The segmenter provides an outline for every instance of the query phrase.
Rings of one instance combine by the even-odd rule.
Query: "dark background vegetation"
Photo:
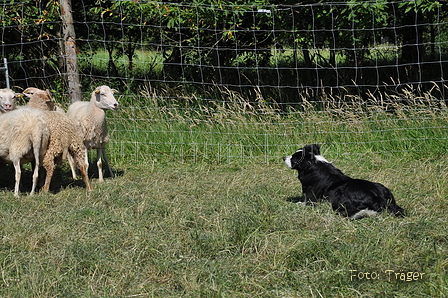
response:
[[[125,84],[130,88],[138,87],[147,81],[173,88],[180,86],[185,92],[219,97],[219,92],[214,92],[216,86],[225,86],[253,99],[257,90],[266,98],[272,98],[279,103],[298,103],[304,97],[317,101],[322,92],[334,92],[344,100],[345,95],[354,94],[364,97],[369,94],[379,97],[386,93],[399,93],[402,88],[413,86],[416,91],[421,93],[438,84],[441,89],[447,68],[446,54],[448,5],[445,1],[308,1],[303,2],[262,0],[219,1],[197,0],[187,4],[182,1],[159,2],[85,0],[72,2],[79,55],[86,58],[100,51],[108,52],[107,67],[99,67],[93,64],[82,64],[80,70],[83,87],[92,81],[107,78],[109,84],[120,86]],[[64,79],[59,75],[65,73],[61,50],[61,23],[58,1],[25,0],[1,2],[2,37],[1,54],[10,61],[10,75],[15,86],[50,86],[61,91],[65,90]],[[148,61],[145,69],[135,67],[136,52],[140,50],[153,51],[162,54],[162,61]],[[280,58],[275,57],[273,49],[286,54]],[[122,57],[128,62],[124,65],[116,63]]]

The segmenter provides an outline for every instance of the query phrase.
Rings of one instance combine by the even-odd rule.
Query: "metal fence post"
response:
[[[1,70],[5,71],[5,78],[6,84],[6,88],[10,89],[9,76],[7,61],[7,58],[3,58],[4,67],[0,67],[0,71]]]

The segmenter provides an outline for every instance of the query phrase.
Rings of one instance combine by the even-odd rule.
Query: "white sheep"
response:
[[[109,141],[108,129],[107,127],[105,110],[117,110],[119,105],[113,94],[118,91],[107,86],[99,86],[92,92],[90,101],[77,101],[71,104],[68,109],[67,112],[68,117],[73,120],[82,134],[84,141],[86,156],[85,162],[88,168],[88,149],[97,149],[97,164],[99,176],[99,182],[103,181],[102,158],[103,158],[108,168],[111,177],[115,177],[110,166],[106,153],[106,145]],[[72,165],[71,163],[72,171],[74,171],[73,163]]]
[[[56,105],[49,90],[48,89],[44,90],[39,89],[34,87],[30,87],[23,91],[22,97],[24,95],[30,98],[34,93],[38,93],[39,95],[38,99],[36,100],[31,100],[27,103],[26,107],[33,108],[45,111],[52,111],[65,112],[62,108]]]
[[[15,101],[16,97],[20,94],[15,93],[13,90],[7,88],[3,89],[0,89],[0,113],[12,111],[16,108]]]
[[[39,168],[47,148],[50,132],[47,123],[47,117],[45,113],[38,110],[27,108],[22,108],[6,113],[0,115],[0,147],[0,157],[7,163],[12,163],[15,169],[15,183],[14,196],[19,197],[19,188],[21,176],[21,164],[34,161],[33,183],[30,195],[34,194],[38,180]]]
[[[23,93],[30,98],[27,107],[37,109],[44,111],[47,117],[47,122],[50,132],[48,146],[42,161],[42,165],[46,171],[46,176],[45,183],[43,187],[43,191],[48,192],[55,167],[55,160],[59,165],[67,157],[73,157],[77,163],[86,186],[86,190],[92,190],[87,173],[87,169],[84,164],[85,156],[84,146],[82,137],[78,132],[72,120],[68,118],[66,114],[56,109],[49,90],[42,90],[35,88],[28,88]]]

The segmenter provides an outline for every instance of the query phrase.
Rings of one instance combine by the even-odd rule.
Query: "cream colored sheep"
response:
[[[50,92],[48,89],[44,90],[38,89],[39,88],[30,87],[23,91],[23,94],[29,98],[29,100],[27,104],[26,103],[26,107],[40,110],[45,111],[55,111],[55,105]],[[36,94],[36,97],[33,97],[34,94]]]
[[[7,112],[14,110],[16,107],[15,102],[15,98],[19,95],[12,90],[7,88],[4,89],[0,89],[0,113]]]
[[[84,141],[86,156],[85,162],[87,166],[89,165],[88,160],[88,149],[97,149],[97,164],[99,176],[99,181],[103,181],[102,158],[103,158],[108,168],[111,177],[115,177],[110,166],[106,153],[106,145],[109,141],[108,129],[107,127],[105,110],[117,110],[119,105],[114,96],[117,91],[107,86],[99,86],[92,92],[90,101],[78,101],[71,104],[67,110],[67,114],[70,119],[72,119],[82,134]]]
[[[54,171],[55,162],[59,164],[68,156],[73,156],[79,168],[84,181],[86,185],[86,190],[92,190],[89,180],[86,168],[84,164],[85,156],[84,145],[81,136],[77,131],[73,121],[68,118],[66,114],[55,110],[56,109],[49,90],[42,90],[35,88],[28,88],[23,93],[30,98],[27,107],[43,110],[47,117],[47,121],[50,132],[48,147],[45,153],[42,161],[42,165],[46,171],[46,176],[45,183],[43,187],[43,191],[48,192]]]
[[[0,157],[7,163],[12,163],[15,170],[15,184],[14,195],[19,197],[19,189],[21,174],[21,164],[34,161],[33,181],[30,195],[34,194],[38,180],[39,168],[47,148],[50,132],[47,123],[47,117],[45,113],[38,110],[26,108],[22,108],[6,113],[0,115],[0,147]]]

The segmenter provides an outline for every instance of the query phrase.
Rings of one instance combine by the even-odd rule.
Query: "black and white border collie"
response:
[[[295,152],[292,156],[287,156],[283,158],[286,165],[290,168],[298,171],[298,178],[301,182],[305,203],[325,200],[330,202],[334,210],[345,216],[356,219],[374,215],[381,211],[385,210],[397,216],[404,216],[405,210],[398,206],[390,190],[381,184],[364,180],[351,178],[345,175],[331,163],[326,160],[320,153],[320,146],[316,144],[312,144],[304,147]]]

